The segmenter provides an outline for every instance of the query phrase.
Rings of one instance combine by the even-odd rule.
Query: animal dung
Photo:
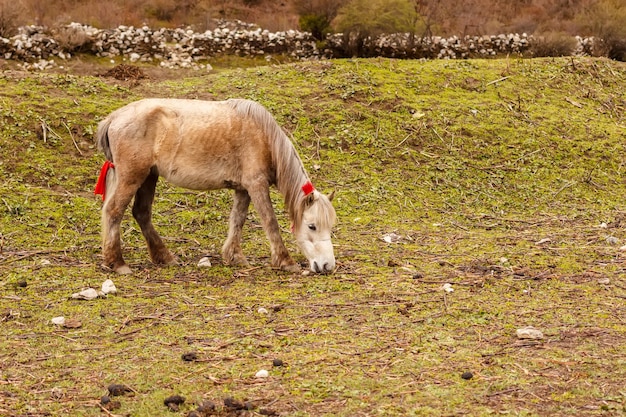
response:
[[[109,391],[109,396],[121,396],[131,392],[133,391],[127,386],[123,384],[111,384],[107,387],[108,393]]]
[[[272,363],[274,367],[280,367],[284,365],[284,364],[283,360],[277,358],[275,359],[274,359]]]
[[[465,380],[468,380],[473,378],[473,373],[469,371],[467,371],[462,373],[461,378]]]
[[[179,409],[180,405],[182,405],[185,401],[185,397],[178,395],[173,395],[164,399],[164,404],[169,410],[173,412],[177,412]]]
[[[541,331],[531,326],[527,326],[527,327],[520,328],[516,330],[516,334],[519,339],[532,339],[536,340],[539,339],[543,339],[544,335]]]
[[[184,353],[181,357],[183,361],[190,362],[196,361],[198,360],[198,356],[196,352],[189,352],[188,353]]]

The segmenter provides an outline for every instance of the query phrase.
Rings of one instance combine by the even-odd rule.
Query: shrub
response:
[[[16,34],[18,27],[24,23],[20,18],[23,11],[23,6],[20,1],[12,0],[0,0],[0,37],[8,38]]]
[[[535,57],[553,57],[570,56],[576,50],[577,42],[575,38],[567,34],[559,32],[549,32],[549,33],[534,35],[534,39],[529,49],[530,54]]]

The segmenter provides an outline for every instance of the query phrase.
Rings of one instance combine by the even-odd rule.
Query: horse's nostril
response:
[[[316,273],[320,273],[321,272],[317,262],[315,260],[313,263],[313,267]]]
[[[331,270],[331,269],[328,263],[325,263],[323,267],[323,270],[326,272],[330,272]]]

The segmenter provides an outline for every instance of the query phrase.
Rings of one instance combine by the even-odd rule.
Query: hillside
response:
[[[81,74],[5,71],[0,74],[0,294],[0,414],[9,416],[78,415],[187,415],[206,399],[215,402],[218,415],[235,415],[233,400],[248,403],[242,415],[346,416],[467,415],[515,414],[528,416],[617,415],[625,410],[626,307],[624,176],[626,64],[603,59],[566,58],[445,61],[337,60],[234,69],[219,68],[213,73],[159,71],[145,66],[148,79],[128,81],[96,76],[110,68],[96,62],[82,68]],[[153,96],[201,99],[251,98],[265,105],[290,134],[318,190],[336,190],[335,206],[339,219],[333,236],[338,269],[330,276],[287,274],[268,267],[269,247],[254,210],[244,228],[244,250],[252,264],[249,268],[224,267],[218,254],[226,234],[231,198],[230,192],[190,192],[159,182],[153,223],[183,265],[161,269],[151,264],[139,229],[128,213],[123,226],[124,254],[136,273],[123,278],[100,269],[100,205],[92,189],[104,158],[94,149],[93,136],[97,123],[111,111],[131,101]],[[109,277],[115,282],[119,293],[88,302],[69,298],[85,287],[97,288]],[[296,261],[304,262],[291,237],[280,194],[273,193],[284,238]],[[101,398],[111,383],[128,385],[130,392],[117,398],[119,408],[104,411]],[[515,330],[530,325],[544,332],[542,340],[517,339]],[[177,412],[168,412],[162,401],[175,393],[187,399]],[[54,326],[49,320],[60,315],[72,320],[72,326]],[[214,263],[208,270],[195,265],[205,255]],[[254,378],[259,369],[268,369],[269,378]],[[196,360],[182,361],[182,355],[194,352]]]

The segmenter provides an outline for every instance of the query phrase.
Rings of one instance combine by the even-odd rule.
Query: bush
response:
[[[345,56],[369,56],[372,52],[367,44],[367,39],[383,33],[389,34],[410,32],[414,33],[417,20],[416,12],[410,0],[352,0],[340,10],[333,24],[335,30],[344,34]]]
[[[18,27],[25,23],[20,19],[24,9],[22,4],[20,1],[12,0],[0,0],[0,37],[8,38],[16,34]]]
[[[626,61],[626,24],[626,4],[621,0],[599,0],[590,11],[586,25],[587,29],[596,39],[594,46],[594,55],[601,56],[606,56],[615,60]]]
[[[330,23],[326,16],[313,14],[307,14],[300,17],[299,23],[301,30],[306,31],[311,33],[314,38],[321,41],[326,37],[326,35],[330,30]]]
[[[577,42],[575,38],[567,34],[559,32],[552,32],[550,33],[535,35],[532,43],[529,49],[530,54],[534,57],[553,57],[570,56],[576,50]]]

